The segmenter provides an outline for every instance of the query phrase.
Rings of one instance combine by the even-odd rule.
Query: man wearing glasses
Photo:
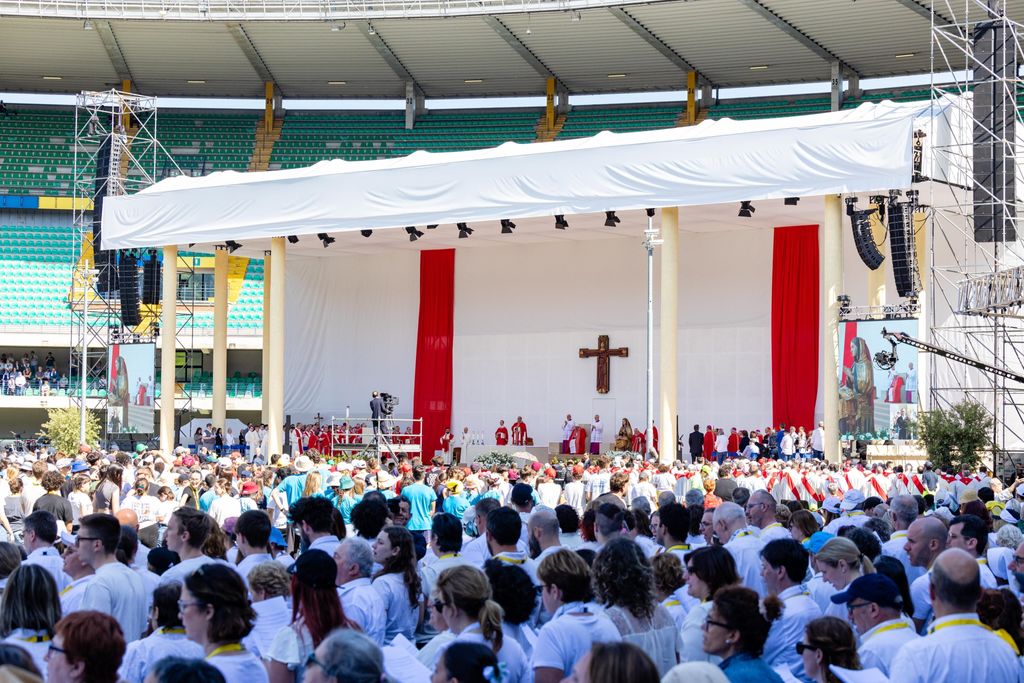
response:
[[[791,538],[790,532],[775,519],[776,505],[775,498],[765,490],[756,490],[750,497],[745,506],[746,517],[753,527],[757,527],[760,531],[760,542],[765,543],[775,540],[783,540]]]
[[[897,585],[887,576],[875,573],[858,577],[843,591],[831,596],[831,601],[836,604],[846,604],[850,620],[861,635],[858,653],[863,668],[878,668],[888,677],[894,656],[903,645],[919,638],[912,623],[902,612],[902,601]]]
[[[86,586],[82,596],[81,610],[95,610],[113,616],[120,625],[126,641],[131,642],[138,639],[146,628],[147,616],[147,593],[141,577],[135,571],[118,561],[115,554],[120,537],[120,524],[113,515],[99,513],[82,517],[76,543],[80,560],[95,570],[95,576]]]

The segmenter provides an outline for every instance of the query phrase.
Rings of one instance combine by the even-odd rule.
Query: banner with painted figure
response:
[[[109,347],[108,356],[107,408],[106,421],[107,432],[114,434],[152,434],[154,430],[154,407],[155,343],[138,343],[134,344],[113,344]]]
[[[839,430],[843,439],[854,438],[865,440],[907,440],[916,438],[915,424],[920,402],[918,386],[918,349],[901,344],[897,348],[898,359],[891,368],[880,368],[874,357],[880,351],[891,352],[892,344],[882,336],[882,329],[892,332],[903,332],[912,337],[919,338],[919,320],[862,320],[840,323]]]

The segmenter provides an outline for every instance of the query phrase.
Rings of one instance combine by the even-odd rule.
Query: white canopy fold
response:
[[[417,152],[402,158],[362,162],[324,161],[307,168],[256,173],[220,172],[203,177],[168,178],[134,195],[108,198],[103,204],[103,248],[140,248],[408,226],[577,214],[671,206],[688,206],[905,188],[912,184],[915,118],[933,115],[929,103],[898,104],[886,102],[838,112],[765,120],[709,120],[697,126],[624,134],[604,132],[590,138],[535,144],[507,143],[495,148],[453,153]]]

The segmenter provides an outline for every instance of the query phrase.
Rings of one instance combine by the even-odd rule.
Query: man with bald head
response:
[[[929,570],[938,557],[946,548],[948,540],[948,531],[944,523],[935,516],[919,518],[908,527],[904,549],[912,566]],[[910,592],[914,607],[913,619],[920,632],[932,614],[931,596],[929,591],[930,579],[928,573],[924,573],[910,584]]]
[[[892,557],[900,561],[904,568],[909,585],[926,572],[926,568],[912,566],[904,548],[906,543],[908,528],[918,519],[919,511],[917,499],[910,495],[898,495],[890,499],[890,515],[894,529],[890,539],[882,544],[882,555]]]
[[[941,681],[978,681],[1011,683],[1018,680],[1019,663],[1011,647],[981,623],[976,611],[981,592],[979,568],[975,558],[960,548],[951,548],[940,553],[926,576],[930,581],[929,591],[935,615],[926,637],[905,644],[894,659],[889,678],[900,683],[931,683]],[[908,536],[913,536],[913,526]]]
[[[763,597],[766,593],[761,573],[761,563],[760,552],[764,544],[754,533],[747,528],[747,520],[743,508],[733,502],[724,502],[713,512],[713,523],[714,531],[726,549],[733,556],[740,579],[745,586],[754,590]]]
[[[752,527],[756,527],[759,531],[760,541],[764,544],[774,540],[791,538],[790,532],[781,525],[775,518],[776,506],[776,500],[771,494],[764,490],[756,490],[750,496],[745,506],[746,517]]]
[[[528,547],[530,556],[539,564],[542,559],[561,548],[560,528],[557,516],[554,510],[546,507],[537,507],[532,513],[527,524],[528,536]]]
[[[138,533],[139,529],[139,520],[136,512],[130,509],[122,508],[114,515],[121,525],[130,527]],[[135,557],[132,564],[133,569],[148,569],[148,556],[151,548],[144,544],[139,540],[137,543],[137,549]]]

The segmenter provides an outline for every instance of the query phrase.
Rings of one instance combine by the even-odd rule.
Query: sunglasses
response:
[[[445,603],[439,600],[432,602],[432,606],[435,611],[440,614],[445,606]]]
[[[795,643],[795,648],[798,655],[803,655],[805,651],[812,650],[820,650],[820,648],[801,642]]]
[[[704,630],[707,630],[710,625],[718,626],[725,629],[732,629],[731,625],[727,623],[722,622],[713,620],[709,618],[704,621]]]

